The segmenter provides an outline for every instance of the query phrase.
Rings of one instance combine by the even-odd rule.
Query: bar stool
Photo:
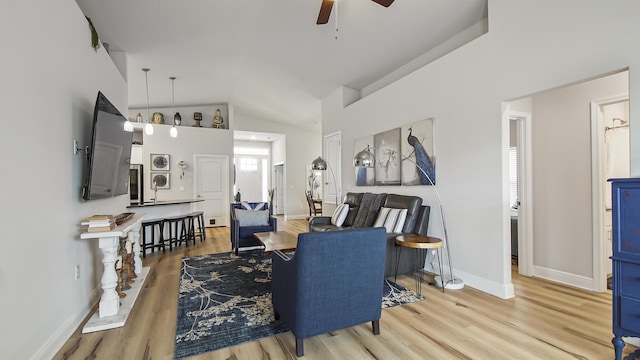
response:
[[[153,220],[146,220],[141,223],[142,229],[142,242],[140,246],[143,258],[146,258],[146,250],[151,248],[151,252],[155,252],[155,248],[161,248],[164,254],[165,250],[165,241],[163,229],[163,219],[155,219]],[[147,228],[150,232],[150,237],[149,241],[147,241]],[[156,243],[156,226],[158,233],[158,240]]]
[[[195,242],[196,237],[200,237],[201,242],[204,242],[206,239],[206,235],[204,223],[204,211],[197,211],[191,213],[193,229],[192,230],[193,237]],[[197,220],[197,227],[194,225]]]
[[[195,247],[196,243],[195,233],[194,216],[191,214],[187,214],[189,215],[185,215],[185,220],[184,224],[186,231],[186,232],[183,237],[183,238],[188,248],[188,245],[189,241],[193,241],[193,244]]]
[[[164,219],[164,225],[165,230],[168,230],[168,236],[163,237],[165,238],[163,239],[169,243],[169,249],[172,250],[174,245],[180,245],[184,240],[188,248],[188,229],[189,215],[180,215],[178,216],[168,217]]]

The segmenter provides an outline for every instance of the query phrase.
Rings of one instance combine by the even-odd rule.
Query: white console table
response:
[[[141,221],[145,218],[145,214],[138,213],[118,226],[112,231],[91,233],[87,232],[81,234],[81,239],[97,239],[103,256],[102,261],[104,267],[101,281],[103,293],[100,300],[98,309],[84,327],[82,332],[85,333],[115,328],[123,326],[126,321],[148,273],[149,268],[142,268],[142,263],[139,256],[141,248],[139,244]],[[116,289],[118,281],[118,277],[115,267],[120,239],[126,236],[132,244],[131,251],[134,261],[134,272],[138,276],[122,300],[118,295]]]

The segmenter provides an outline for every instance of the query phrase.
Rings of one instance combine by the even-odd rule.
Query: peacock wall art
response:
[[[402,127],[402,185],[431,185],[436,183],[436,174],[435,159],[433,155],[433,119],[427,119]],[[420,167],[425,173],[419,170]]]
[[[362,137],[354,140],[354,149],[357,155],[362,150],[370,148],[375,155],[375,168],[355,167],[355,186],[402,185],[406,186],[421,185],[436,185],[436,163],[434,153],[434,122],[433,117],[379,133]]]

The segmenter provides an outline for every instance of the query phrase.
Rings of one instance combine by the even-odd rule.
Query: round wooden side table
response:
[[[416,267],[415,271],[416,285],[416,292],[421,295],[421,285],[424,278],[424,272],[423,270],[428,250],[435,249],[437,252],[440,274],[443,274],[443,266],[440,249],[442,247],[443,243],[441,239],[434,237],[422,235],[409,234],[407,235],[401,235],[396,237],[395,244],[400,247],[397,253],[395,279],[397,279],[397,274],[400,258],[400,253],[403,247],[414,249],[416,249]],[[442,289],[444,293],[444,287]]]

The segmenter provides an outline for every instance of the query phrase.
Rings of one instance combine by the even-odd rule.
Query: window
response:
[[[257,172],[258,168],[258,159],[254,158],[240,158],[239,169],[240,171],[245,172]]]

